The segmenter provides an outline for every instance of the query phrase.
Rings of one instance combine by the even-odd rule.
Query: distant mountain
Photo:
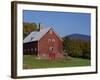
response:
[[[90,36],[82,34],[73,34],[66,36],[63,38],[67,38],[79,40],[83,40],[87,41],[90,40]]]

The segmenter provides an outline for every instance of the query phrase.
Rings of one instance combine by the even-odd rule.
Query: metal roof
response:
[[[48,28],[41,29],[40,31],[34,31],[29,34],[24,40],[23,43],[29,43],[27,42],[37,41],[41,39],[51,28],[52,27],[48,27]]]

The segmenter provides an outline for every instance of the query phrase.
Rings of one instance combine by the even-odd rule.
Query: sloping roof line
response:
[[[51,28],[55,33],[58,38],[62,41],[63,41],[63,40],[56,31],[52,28]]]
[[[23,43],[26,43],[34,41],[39,41],[51,28],[53,30],[58,37],[61,41],[62,41],[62,40],[58,34],[54,31],[53,28],[49,27],[44,29],[43,29],[39,31],[34,31],[29,34],[24,40]]]

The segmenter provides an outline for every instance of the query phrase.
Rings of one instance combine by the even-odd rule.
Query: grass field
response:
[[[57,60],[48,60],[40,59],[36,59],[34,56],[30,55],[24,55],[23,60],[23,68],[26,69],[40,68],[48,68],[61,67],[69,67],[82,66],[88,66],[92,65],[90,64],[90,60],[86,59],[77,58],[73,58],[71,57]]]

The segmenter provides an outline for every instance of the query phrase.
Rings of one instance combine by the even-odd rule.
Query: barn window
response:
[[[31,41],[33,38],[34,37],[31,37]]]
[[[30,51],[29,47],[28,50],[29,51]]]
[[[53,51],[53,47],[50,47],[49,50],[52,51]]]
[[[31,48],[31,51],[33,51],[33,48]]]
[[[48,42],[51,42],[51,39],[48,39]]]
[[[50,34],[52,34],[52,30],[50,30]]]
[[[37,48],[34,48],[35,51],[37,51]]]
[[[55,39],[52,39],[52,42],[55,42]]]

